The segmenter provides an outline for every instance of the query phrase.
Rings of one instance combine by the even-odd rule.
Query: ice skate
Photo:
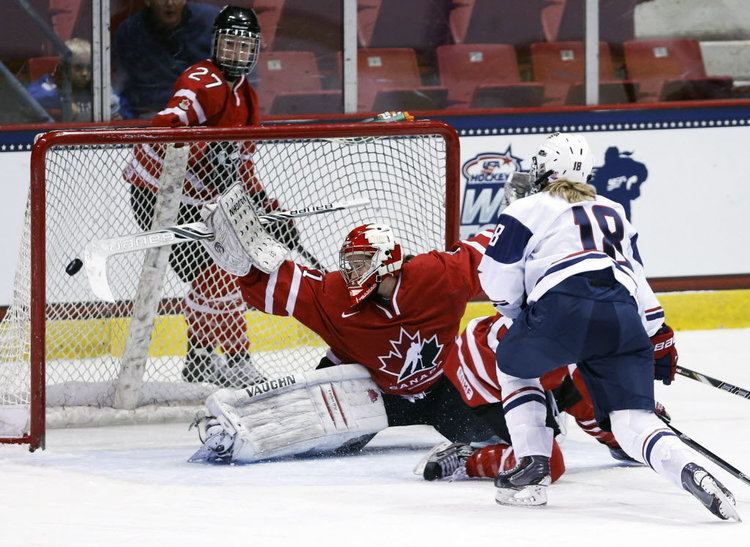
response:
[[[224,387],[241,388],[266,381],[265,377],[254,365],[252,361],[252,356],[247,351],[232,355],[225,355],[215,361],[215,383]]]
[[[551,482],[551,477],[548,457],[537,455],[523,457],[513,469],[499,472],[495,480],[496,491],[495,499],[498,504],[504,505],[527,506],[536,506],[547,505],[547,488]]]
[[[702,467],[694,463],[689,463],[682,470],[681,477],[683,487],[696,498],[712,513],[723,520],[729,520],[742,521],[735,507],[735,499],[731,492]]]
[[[197,427],[199,439],[203,445],[188,459],[188,463],[226,463],[231,461],[232,452],[235,440],[235,436],[224,428],[216,417],[212,416],[199,414],[189,428]]]
[[[469,445],[462,443],[456,443],[444,442],[434,447],[420,463],[417,468],[417,470],[421,469],[421,474],[425,480],[430,481],[445,479],[453,480],[466,477],[465,462],[476,450]]]
[[[181,372],[183,378],[186,382],[195,383],[204,383],[211,382],[214,375],[213,352],[213,348],[194,346],[190,344],[185,359],[184,366]]]

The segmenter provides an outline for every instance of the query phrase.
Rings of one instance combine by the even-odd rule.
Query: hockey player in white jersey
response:
[[[637,235],[619,204],[601,196],[587,183],[593,163],[586,140],[579,136],[554,133],[543,142],[532,160],[530,196],[514,201],[500,215],[496,229],[478,269],[482,288],[501,313],[516,320],[496,349],[504,409],[518,464],[513,469],[499,472],[495,480],[497,503],[509,505],[544,505],[547,501],[547,487],[550,483],[549,460],[554,436],[545,425],[545,396],[538,378],[546,372],[568,363],[577,363],[594,403],[597,420],[603,429],[610,429],[625,452],[689,492],[719,518],[739,520],[732,494],[697,462],[700,456],[681,442],[654,414],[654,354],[666,344],[652,346],[652,340],[672,331],[664,324],[664,314],[647,282],[636,244]],[[671,335],[666,343],[673,347]]]

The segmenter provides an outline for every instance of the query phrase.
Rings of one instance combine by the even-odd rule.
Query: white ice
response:
[[[425,483],[411,471],[426,449],[442,439],[433,430],[420,426],[386,430],[360,456],[288,461],[240,466],[216,466],[185,463],[197,446],[196,434],[183,424],[56,430],[48,431],[47,449],[32,454],[18,446],[0,446],[0,545],[101,546],[139,545],[184,546],[348,545],[361,546],[433,545],[437,546],[588,545],[722,546],[749,545],[747,525],[719,522],[691,497],[646,468],[620,467],[602,447],[576,429],[570,420],[568,436],[563,445],[568,471],[550,490],[547,508],[511,508],[495,505],[491,481]],[[657,396],[672,414],[673,424],[739,468],[750,473],[750,401],[680,377],[672,387],[657,387]],[[750,386],[750,329],[679,333],[680,364],[744,387]],[[715,473],[736,495],[740,513],[750,520],[750,487],[719,470]]]

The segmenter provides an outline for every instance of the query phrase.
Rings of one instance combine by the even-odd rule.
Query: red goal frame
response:
[[[29,444],[31,452],[45,446],[45,410],[46,406],[45,353],[46,326],[45,317],[46,287],[45,281],[46,265],[46,231],[45,214],[46,208],[45,175],[47,151],[54,147],[85,145],[154,143],[189,143],[194,141],[239,140],[277,140],[307,138],[354,138],[361,137],[438,135],[446,141],[446,222],[445,245],[450,248],[459,238],[460,178],[460,147],[458,134],[451,126],[442,122],[424,120],[411,122],[280,125],[252,128],[154,128],[66,131],[54,131],[42,134],[36,139],[31,155],[30,219],[31,237],[30,382],[30,415],[29,434],[16,438],[0,438],[0,443]]]

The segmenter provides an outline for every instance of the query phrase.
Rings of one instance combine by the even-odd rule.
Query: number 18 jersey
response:
[[[618,281],[625,286],[638,303],[644,328],[651,336],[663,322],[664,314],[647,282],[637,246],[637,232],[627,220],[621,205],[601,196],[572,204],[545,191],[513,202],[500,215],[496,229],[479,267],[479,277],[484,291],[502,314],[517,318],[523,305],[535,302],[545,293],[568,277],[585,272],[610,268]]]

